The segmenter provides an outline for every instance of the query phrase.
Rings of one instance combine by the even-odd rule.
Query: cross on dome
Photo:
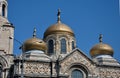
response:
[[[102,43],[102,41],[103,35],[101,33],[99,36],[99,42]]]
[[[36,28],[34,28],[33,35],[34,39],[36,36]]]
[[[61,21],[60,16],[61,12],[60,9],[58,9],[58,13],[57,14],[58,18],[57,22],[60,23],[60,19]]]

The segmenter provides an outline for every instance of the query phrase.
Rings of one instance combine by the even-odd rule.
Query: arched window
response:
[[[71,78],[83,78],[83,74],[80,70],[74,69],[76,70],[73,70],[71,74]]]
[[[53,54],[54,52],[54,44],[53,40],[49,40],[48,43],[48,50],[49,54]]]
[[[61,53],[64,54],[66,53],[66,41],[63,37],[63,39],[61,39]]]
[[[72,43],[72,50],[75,49],[75,45],[73,40]]]
[[[2,16],[5,16],[5,9],[6,7],[3,3],[2,8]]]

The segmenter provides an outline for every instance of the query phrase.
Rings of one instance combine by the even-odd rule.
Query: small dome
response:
[[[58,33],[68,34],[74,36],[74,33],[71,29],[71,28],[66,25],[61,23],[62,22],[59,22],[51,26],[45,31],[44,36],[45,37],[51,34],[60,34]]]
[[[113,56],[114,51],[113,51],[112,47],[107,44],[99,43],[100,44],[96,44],[95,47],[94,45],[90,51],[90,55],[93,57],[99,55],[109,55]]]
[[[45,51],[47,49],[46,44],[44,41],[35,37],[32,38],[27,40],[26,40],[23,45],[23,50],[24,52],[32,50],[38,50]]]

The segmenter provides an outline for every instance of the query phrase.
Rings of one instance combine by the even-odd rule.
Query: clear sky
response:
[[[56,23],[57,19],[57,9],[60,8],[61,10],[61,19],[62,23],[66,24],[70,27],[71,27],[75,34],[77,42],[77,46],[89,57],[90,57],[89,52],[92,47],[93,46],[99,42],[98,37],[99,39],[99,34],[103,34],[103,42],[109,44],[114,50],[114,56],[120,63],[120,24],[119,5],[119,0],[8,0],[8,18],[11,23],[15,26],[15,38],[23,43],[27,39],[32,37],[33,29],[35,26],[37,29],[37,37],[42,39],[43,38],[43,34],[48,27],[53,24]],[[19,50],[20,44],[16,42],[14,42],[14,54],[20,54],[21,52],[21,50]]]

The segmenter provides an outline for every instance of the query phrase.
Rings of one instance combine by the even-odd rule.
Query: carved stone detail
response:
[[[100,73],[99,74],[101,78],[120,78],[120,69],[118,68],[100,68],[99,71],[100,69]]]
[[[0,56],[0,63],[5,67],[7,67],[7,61],[5,60],[6,59]]]
[[[92,73],[95,73],[95,71],[93,71],[95,68],[95,66],[94,66],[83,56],[79,53],[77,52],[73,52],[75,53],[71,55],[64,60],[61,64],[61,72],[63,73],[67,72],[68,68],[73,64],[75,63],[76,64],[81,64],[88,68],[91,72],[92,70]]]
[[[29,63],[30,62],[24,64],[24,66],[25,69],[24,70],[25,74],[36,74],[49,75],[50,73],[50,68],[48,63],[41,63],[35,62]]]

